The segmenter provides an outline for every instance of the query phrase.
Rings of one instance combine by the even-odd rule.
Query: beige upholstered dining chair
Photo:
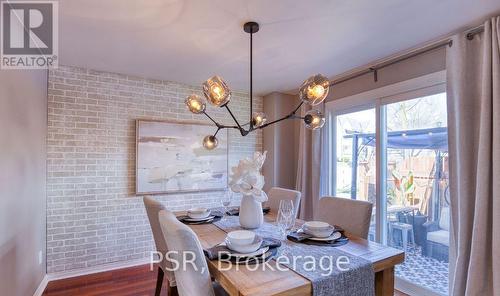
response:
[[[301,192],[299,191],[281,188],[277,187],[272,187],[267,194],[268,198],[267,206],[269,206],[272,212],[277,213],[279,208],[280,200],[292,200],[294,205],[295,217],[298,215],[301,198]]]
[[[161,210],[165,210],[165,207],[159,202],[150,196],[145,196],[143,200],[146,210],[152,231],[157,251],[163,255],[163,260],[159,262],[157,282],[155,295],[159,296],[161,291],[163,280],[164,273],[167,277],[167,279],[169,284],[168,295],[174,294],[176,284],[174,272],[172,270],[172,264],[165,259],[165,255],[168,250],[167,245],[165,240],[161,229],[158,215]]]
[[[350,233],[365,239],[368,237],[372,208],[373,204],[369,202],[344,198],[330,197],[324,197],[320,199],[318,208],[315,215],[315,219],[334,225],[340,226]]]
[[[159,219],[164,239],[169,247],[169,259],[178,261],[180,268],[174,269],[177,287],[177,291],[180,296],[189,296],[193,295],[202,296],[227,295],[223,288],[215,282],[212,282],[207,263],[200,243],[196,235],[192,229],[186,225],[178,221],[174,214],[167,210],[161,210],[159,214]]]

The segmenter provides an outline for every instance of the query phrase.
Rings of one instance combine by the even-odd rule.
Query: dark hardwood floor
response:
[[[45,290],[43,295],[48,296],[105,296],[149,296],[154,295],[156,283],[157,271],[156,266],[153,272],[148,264],[139,266],[87,275],[54,281],[50,282]],[[167,296],[167,289],[168,283],[165,278],[163,285],[161,296]],[[397,291],[394,296],[405,296],[407,295]]]
[[[49,282],[45,290],[43,295],[48,296],[68,296],[66,295],[77,296],[81,295],[90,296],[99,295],[116,296],[125,296],[129,295],[140,296],[147,296],[154,295],[157,275],[157,266],[154,271],[150,271],[150,264],[87,275]],[[167,296],[167,289],[168,283],[165,278],[163,285],[161,296]]]

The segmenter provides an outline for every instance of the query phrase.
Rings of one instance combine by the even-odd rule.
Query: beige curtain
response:
[[[296,186],[296,190],[301,191],[301,201],[299,215],[300,219],[312,220],[320,198],[322,195],[321,187],[323,183],[321,180],[326,176],[321,174],[322,168],[322,161],[324,150],[322,147],[322,137],[326,137],[326,125],[320,129],[312,131],[306,128],[304,124],[300,124],[298,159]],[[303,117],[307,111],[311,110],[310,105],[304,105],[301,109],[301,116]],[[314,108],[319,110],[324,114],[325,109],[323,104]]]
[[[473,40],[467,40],[465,33],[454,36],[452,47],[447,52],[448,107],[450,168],[451,208],[452,229],[450,235],[450,295],[500,295],[500,81],[500,17],[496,17],[484,23],[484,32],[475,36]]]

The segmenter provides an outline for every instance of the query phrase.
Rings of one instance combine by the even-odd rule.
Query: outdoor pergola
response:
[[[386,147],[389,149],[421,149],[434,150],[436,154],[434,188],[439,188],[437,182],[442,176],[442,153],[448,151],[448,138],[447,127],[440,127],[436,128],[408,130],[392,131],[387,132],[387,140]],[[373,133],[362,133],[350,132],[343,138],[352,138],[352,155],[351,198],[356,200],[357,184],[357,177],[358,155],[362,149],[358,149],[359,146],[367,146],[376,147],[376,135]],[[433,190],[432,209],[439,209],[439,205],[438,190]],[[438,211],[433,211],[433,218],[438,219]]]

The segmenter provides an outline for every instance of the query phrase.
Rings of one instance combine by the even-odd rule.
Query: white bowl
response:
[[[332,235],[334,231],[334,229],[332,226],[330,229],[322,230],[311,230],[307,228],[303,228],[304,233],[308,234],[316,238],[324,238],[328,237]]]
[[[240,246],[253,244],[252,243],[254,242],[256,236],[254,232],[246,230],[238,230],[236,231],[232,231],[227,234],[227,239],[231,245],[240,245]]]
[[[327,230],[331,228],[331,225],[325,222],[319,221],[308,221],[303,224],[303,228],[306,228],[312,230]]]
[[[261,247],[263,240],[260,236],[254,235],[254,239],[251,243],[242,245],[232,243],[227,237],[225,241],[227,248],[238,253],[237,255],[241,256],[245,254],[249,254],[254,252],[258,250]]]
[[[196,219],[201,219],[206,218],[210,215],[211,211],[205,208],[192,208],[187,211],[187,215],[191,218]]]
[[[333,227],[327,223],[319,221],[311,221],[309,222],[305,222],[302,227],[302,229],[305,233],[317,238],[325,238],[331,236],[334,230],[334,227]]]

